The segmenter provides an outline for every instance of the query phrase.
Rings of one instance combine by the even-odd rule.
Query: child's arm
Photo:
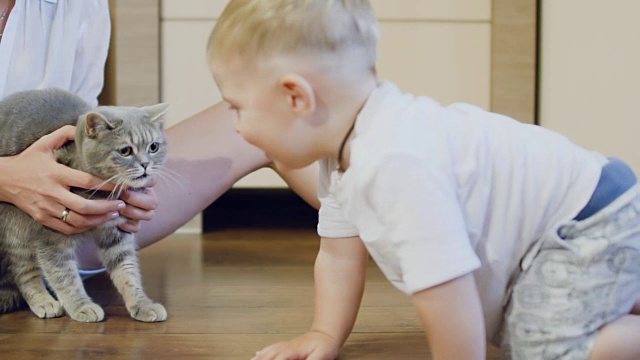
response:
[[[448,359],[485,359],[486,353],[486,340],[483,314],[473,275],[470,273],[461,277],[419,292],[413,295],[413,300],[423,324],[433,355],[433,360]]]
[[[268,360],[276,358],[309,359],[319,360],[323,359],[330,360],[335,359],[340,348],[344,343],[353,328],[364,290],[365,276],[368,254],[359,237],[333,239],[322,238],[320,248],[315,265],[315,310],[313,323],[309,332],[288,342],[278,343],[267,347],[256,354],[254,360]]]

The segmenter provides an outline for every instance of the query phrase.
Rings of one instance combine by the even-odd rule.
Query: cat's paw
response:
[[[71,318],[77,321],[84,322],[98,322],[104,320],[104,310],[98,305],[94,303],[89,303],[79,307],[73,311],[68,311]]]
[[[40,318],[53,318],[62,316],[64,313],[64,309],[60,302],[55,300],[46,300],[32,307],[31,308],[32,312]]]
[[[156,303],[142,303],[133,305],[129,310],[131,316],[135,319],[144,322],[156,322],[165,321],[167,318],[167,314],[166,310],[162,304]]]

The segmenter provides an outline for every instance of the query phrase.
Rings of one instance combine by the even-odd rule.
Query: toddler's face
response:
[[[306,149],[309,145],[304,127],[299,126],[299,121],[291,111],[287,99],[278,85],[278,78],[269,72],[238,64],[217,64],[212,64],[212,72],[223,98],[230,104],[230,109],[236,113],[236,130],[247,141],[263,150],[269,158],[285,167],[292,168],[298,168],[306,166],[316,160],[305,157]]]

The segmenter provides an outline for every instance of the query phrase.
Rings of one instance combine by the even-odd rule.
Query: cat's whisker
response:
[[[125,177],[124,177],[121,185],[118,191],[117,197],[115,198],[120,198],[121,195],[123,191],[127,189],[126,185],[132,178],[131,176],[127,176]]]
[[[164,172],[169,173],[183,180],[188,180],[186,177],[179,173],[173,170],[166,167],[160,167],[159,169],[158,167],[158,172]]]
[[[157,175],[159,180],[167,179],[179,186],[182,190],[186,190],[186,185],[178,179],[170,172],[166,172],[162,170],[158,170]],[[183,178],[182,176],[183,180],[187,180],[184,176]]]
[[[121,185],[118,190],[117,194],[117,198],[120,198],[121,194],[126,190],[130,188],[129,187],[130,180],[134,177],[128,174],[124,176]]]
[[[91,199],[99,190],[100,192],[101,187],[110,182],[114,179],[120,175],[117,174],[105,180],[97,186],[93,188],[89,189],[90,190],[94,190],[89,194],[88,198]]]
[[[113,200],[119,198],[120,194],[121,194],[121,190],[117,190],[120,188],[123,188],[126,181],[126,176],[123,174],[117,174],[118,178],[117,180],[114,188],[110,193],[108,197],[109,200]],[[115,194],[117,191],[119,195],[115,196]]]

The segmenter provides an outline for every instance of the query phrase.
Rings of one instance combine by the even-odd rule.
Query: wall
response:
[[[381,35],[377,68],[381,78],[394,80],[405,90],[416,94],[431,96],[443,103],[467,102],[515,117],[524,122],[533,122],[535,113],[536,65],[536,0],[371,0],[380,21]],[[161,5],[161,100],[173,104],[168,121],[174,124],[222,99],[205,64],[205,47],[207,36],[228,0],[162,0]],[[241,179],[234,187],[257,188],[281,188],[287,186],[271,169],[262,169]],[[188,227],[199,227],[197,217]]]
[[[488,109],[491,105],[491,0],[372,0],[380,20],[381,34],[377,67],[381,78],[392,79],[406,91],[431,96],[444,103],[459,101],[469,102]],[[227,1],[188,0],[189,6],[184,5],[185,1],[163,0],[162,5],[161,20],[162,40],[162,100],[173,104],[169,119],[169,124],[177,122],[221,99],[205,63],[205,44],[210,31]],[[285,187],[285,183],[271,169],[262,169],[240,180],[234,187]]]
[[[637,18],[640,13],[640,2],[635,0],[587,1],[579,0],[543,1],[541,15],[540,97],[540,125],[561,132],[580,145],[611,155],[615,155],[629,162],[636,171],[640,172],[640,146],[637,141],[640,130],[640,117],[637,111],[637,105],[640,99],[640,23]]]
[[[378,70],[382,78],[393,79],[406,91],[431,96],[444,103],[463,101],[512,116],[524,122],[533,122],[535,114],[536,64],[536,0],[371,0],[380,18],[382,35],[379,54]],[[220,100],[220,96],[207,69],[204,53],[206,38],[228,0],[110,0],[114,25],[114,33],[107,75],[108,83],[102,98],[111,103],[122,105],[142,105],[160,100],[173,104],[168,121],[174,124]],[[272,170],[261,170],[242,179],[235,187],[265,188],[286,186]],[[184,228],[188,231],[199,231],[199,216]]]

